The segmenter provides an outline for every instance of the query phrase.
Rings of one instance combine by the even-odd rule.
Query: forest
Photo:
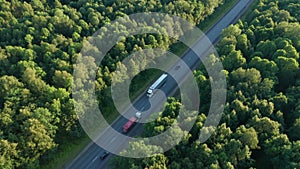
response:
[[[164,153],[152,157],[140,159],[131,159],[118,157],[113,160],[113,165],[117,168],[127,168],[136,169],[140,168],[155,169],[164,169],[168,168],[177,169],[185,168],[190,169],[200,168],[215,169],[222,168],[231,169],[235,168],[288,169],[300,168],[300,94],[300,71],[299,67],[300,33],[300,3],[295,0],[258,0],[255,7],[249,11],[243,19],[223,30],[221,39],[217,46],[218,52],[221,58],[227,80],[227,99],[224,111],[220,123],[210,138],[204,143],[199,143],[199,134],[207,115],[210,99],[210,81],[203,64],[193,73],[198,83],[202,100],[199,114],[191,131],[184,131],[184,129],[177,129],[172,132],[186,132],[186,136],[178,145]],[[146,137],[156,135],[165,131],[174,123],[178,123],[176,119],[180,105],[180,99],[170,98],[166,104],[166,108],[155,121],[146,124],[142,136]],[[145,142],[131,142],[128,147],[142,147],[145,152],[162,147],[145,147]],[[121,153],[135,153],[129,150],[125,150]],[[168,142],[173,140],[164,140]]]
[[[73,68],[84,41],[101,27],[120,17],[139,12],[162,12],[177,15],[196,25],[212,14],[217,7],[227,2],[226,0],[194,0],[190,1],[178,0],[162,0],[158,1],[152,0],[122,0],[118,1],[106,0],[99,1],[93,0],[81,0],[77,1],[67,0],[0,0],[0,133],[0,168],[7,169],[17,168],[26,169],[43,168],[44,165],[52,162],[58,152],[64,151],[63,147],[73,141],[86,136],[79,123],[78,118],[74,110],[74,101],[71,94],[73,81]],[[108,99],[112,73],[121,60],[133,51],[142,49],[159,47],[167,50],[174,41],[162,35],[155,35],[147,34],[130,37],[115,45],[102,65],[98,68],[96,83],[96,91],[98,95],[99,106],[103,107],[105,116],[112,116],[116,113],[111,107],[112,101]]]
[[[133,159],[118,157],[112,160],[116,168],[180,169],[209,168],[264,168],[287,169],[300,168],[300,71],[299,67],[300,35],[300,5],[298,0],[256,0],[256,6],[241,20],[224,30],[217,48],[224,67],[227,80],[227,100],[221,121],[210,139],[200,144],[199,133],[206,118],[210,102],[210,81],[204,67],[200,66],[194,73],[199,86],[202,100],[199,114],[191,131],[176,130],[176,132],[187,132],[185,138],[175,147],[163,154],[159,154],[151,158]],[[84,40],[98,29],[119,17],[138,12],[162,12],[177,15],[196,25],[212,14],[216,8],[230,0],[158,0],[122,0],[118,1],[108,0],[97,1],[93,0],[0,0],[0,168],[7,169],[17,168],[28,169],[41,168],[52,160],[65,144],[82,137],[86,137],[79,123],[74,108],[74,101],[71,94],[73,81],[73,69]],[[114,46],[97,72],[96,87],[99,103],[103,110],[105,116],[109,116],[115,112],[111,107],[112,101],[108,99],[112,75],[120,61],[132,52],[142,49],[159,47],[167,50],[174,41],[162,35],[148,34],[129,37]],[[155,121],[145,125],[143,136],[152,136],[165,131],[175,121],[180,105],[180,99],[170,98],[166,104],[166,109]],[[143,147],[143,143],[138,142],[129,145]]]

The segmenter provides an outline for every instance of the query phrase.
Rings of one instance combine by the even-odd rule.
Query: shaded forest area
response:
[[[178,145],[165,153],[142,159],[131,159],[119,157],[115,158],[113,163],[116,168],[127,168],[136,169],[140,168],[155,169],[164,169],[168,168],[177,169],[191,169],[200,168],[215,169],[222,168],[231,169],[236,168],[240,169],[253,168],[295,169],[300,167],[300,71],[299,67],[300,35],[300,5],[298,0],[259,0],[253,11],[248,13],[242,21],[230,26],[223,31],[221,39],[217,46],[224,67],[227,80],[227,103],[220,123],[210,138],[204,143],[200,145],[199,138],[200,131],[207,131],[211,128],[202,129],[207,114],[210,101],[210,84],[208,76],[203,65],[194,72],[201,92],[201,106],[199,115],[195,117],[197,121],[191,131],[185,131],[178,127],[171,132],[187,134]],[[170,98],[166,104],[166,108],[155,121],[146,124],[143,136],[152,136],[163,132],[169,128],[172,123],[178,123],[175,119],[181,106],[180,100]],[[141,152],[150,152],[163,148],[158,146],[146,147],[144,142],[131,142],[129,147],[141,147]],[[125,149],[122,153],[140,153]],[[175,140],[164,140],[162,144],[167,143]],[[183,122],[187,123],[192,119],[187,119]]]
[[[66,144],[85,135],[78,122],[78,118],[73,109],[74,101],[71,97],[71,89],[73,81],[72,73],[74,64],[82,47],[82,42],[102,26],[121,16],[138,12],[147,12],[151,11],[162,12],[178,15],[197,25],[205,18],[214,12],[214,9],[225,2],[225,0],[198,0],[188,1],[178,0],[172,1],[168,0],[154,1],[140,0],[120,1],[102,0],[104,1],[88,0],[73,1],[69,0],[0,0],[0,113],[0,168],[40,168],[43,163],[49,163],[55,156],[61,145]],[[99,69],[96,81],[96,90],[99,97],[100,106],[113,104],[106,98],[109,94],[112,73],[116,68],[117,63],[132,52],[141,49],[157,47],[167,49],[173,41],[161,35],[154,35],[149,34],[130,37],[114,46]],[[104,113],[108,117],[113,111],[108,107]]]

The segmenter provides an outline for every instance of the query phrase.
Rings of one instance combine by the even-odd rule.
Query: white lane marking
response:
[[[96,155],[92,161],[93,162],[97,160],[98,156],[98,155]],[[100,150],[97,150],[97,154],[98,154],[99,154]]]
[[[96,155],[92,161],[93,162],[97,160],[98,156],[97,157]]]
[[[113,138],[112,139],[110,142],[111,143],[117,138],[115,137]]]

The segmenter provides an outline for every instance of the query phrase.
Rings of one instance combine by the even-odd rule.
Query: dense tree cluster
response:
[[[262,168],[289,169],[300,168],[300,94],[300,80],[299,57],[300,45],[299,2],[294,0],[259,0],[255,9],[244,20],[230,26],[223,31],[222,37],[217,47],[226,73],[228,88],[227,103],[220,124],[206,143],[200,144],[198,138],[205,119],[210,101],[204,98],[210,98],[207,88],[209,90],[209,79],[203,67],[194,72],[200,87],[202,106],[201,111],[197,117],[194,127],[178,145],[163,154],[159,154],[151,158],[135,159],[116,158],[114,163],[117,168],[159,168],[172,168],[176,169],[185,168],[189,169],[200,168]],[[146,125],[145,130],[146,136],[163,132],[173,123],[178,123],[175,119],[180,104],[179,100],[169,100],[164,111],[155,121]],[[130,143],[139,145],[143,148],[142,143]]]
[[[0,168],[40,168],[40,161],[53,157],[61,145],[73,140],[83,135],[83,131],[78,123],[78,118],[73,109],[74,101],[71,96],[73,66],[80,66],[74,64],[82,47],[82,42],[100,28],[118,17],[139,12],[164,12],[180,16],[195,24],[199,24],[205,17],[213,13],[214,9],[226,1],[220,0],[196,0],[190,1],[178,0],[172,1],[166,0],[156,1],[140,0],[120,1],[104,0],[100,1],[92,0],[81,0],[77,1],[65,0],[33,0],[29,1],[11,0],[0,0],[0,117]],[[95,85],[100,105],[111,105],[111,100],[107,99],[112,73],[116,68],[119,62],[132,52],[140,49],[158,47],[167,49],[173,41],[161,35],[149,34],[130,37],[121,41],[113,47],[99,69]],[[83,68],[80,75],[84,76],[88,71]],[[111,112],[109,108],[104,112],[107,116]],[[96,66],[91,61],[89,66]]]

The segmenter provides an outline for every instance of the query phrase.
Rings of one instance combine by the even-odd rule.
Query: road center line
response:
[[[111,144],[116,138],[116,136],[112,138],[110,142]]]
[[[96,155],[92,161],[93,162],[97,160],[98,156],[97,157]]]

